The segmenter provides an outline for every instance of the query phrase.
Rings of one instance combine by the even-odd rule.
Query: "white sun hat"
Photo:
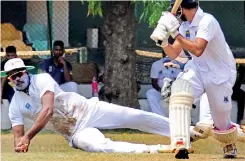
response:
[[[4,67],[4,71],[1,71],[1,77],[6,77],[8,72],[9,72],[16,69],[25,68],[28,70],[34,69],[36,67],[32,66],[26,66],[23,61],[22,59],[18,58],[14,58],[9,60],[5,63]]]

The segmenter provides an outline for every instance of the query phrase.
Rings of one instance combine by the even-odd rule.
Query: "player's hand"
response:
[[[64,65],[65,65],[66,61],[65,63],[65,60],[63,56],[61,56],[58,58],[58,62]]]
[[[178,34],[179,34],[178,29],[180,25],[179,21],[177,19],[174,15],[169,12],[163,12],[161,17],[159,21],[158,20],[158,24],[160,24],[166,27],[167,30],[174,39]]]
[[[16,147],[15,148],[15,152],[24,152],[24,153],[28,151],[28,148],[30,144],[30,140],[29,137],[28,137],[24,135],[24,136],[20,138],[18,143]]]
[[[179,68],[181,67],[177,64],[172,63],[174,62],[166,62],[165,64],[164,62],[164,67],[169,68]]]
[[[160,24],[159,23],[153,32],[150,37],[153,41],[155,41],[157,46],[164,47],[168,45],[168,41],[169,35],[166,29],[167,28],[162,25]]]
[[[161,91],[161,95],[164,99],[168,98],[171,94],[171,85],[173,81],[172,79],[166,77],[165,79],[164,77],[163,84]]]

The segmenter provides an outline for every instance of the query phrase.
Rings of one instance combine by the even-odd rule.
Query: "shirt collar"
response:
[[[198,26],[199,23],[204,14],[203,10],[199,7],[198,6],[198,10],[197,10],[193,19],[191,23],[190,22],[190,26]]]

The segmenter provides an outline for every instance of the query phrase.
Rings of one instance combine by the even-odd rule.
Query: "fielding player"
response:
[[[15,92],[9,108],[9,115],[12,125],[14,137],[14,147],[16,152],[26,152],[32,138],[41,130],[45,127],[65,137],[69,142],[70,146],[90,152],[110,152],[133,153],[156,152],[162,146],[156,145],[135,144],[123,142],[112,141],[104,136],[98,129],[105,129],[126,128],[137,129],[146,132],[162,135],[169,136],[168,118],[152,113],[108,103],[107,102],[99,101],[97,97],[87,99],[75,93],[62,91],[57,83],[52,78],[49,74],[44,73],[35,75],[30,75],[27,70],[33,67],[29,66],[25,66],[23,62],[19,57],[6,62],[3,73],[1,71],[1,76],[6,74],[11,83],[17,91]],[[24,132],[24,116],[35,121],[31,128],[28,131]]]
[[[193,58],[186,65],[183,74],[172,85],[170,101],[170,109],[173,113],[169,115],[170,119],[171,145],[173,146],[180,147],[176,154],[176,158],[188,158],[187,149],[190,145],[189,135],[189,115],[193,98],[196,99],[206,92],[210,105],[211,112],[215,128],[212,130],[214,138],[223,143],[224,143],[224,157],[229,158],[235,157],[237,154],[237,149],[235,145],[237,137],[237,128],[231,122],[230,118],[232,105],[231,100],[232,90],[236,77],[236,64],[232,53],[226,42],[225,38],[218,21],[210,14],[204,12],[199,6],[197,0],[183,0],[180,6],[179,12],[182,23],[172,14],[168,12],[163,12],[156,28],[152,33],[151,37],[157,44],[161,46],[168,57],[175,59],[183,49],[188,50]],[[169,34],[176,40],[173,45],[168,44],[168,40]]]

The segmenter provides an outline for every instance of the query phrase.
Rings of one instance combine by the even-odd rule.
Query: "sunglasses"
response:
[[[19,78],[22,77],[26,72],[26,70],[22,70],[24,71],[19,71],[15,73],[14,73],[7,78],[11,81],[12,81],[16,79],[18,76]]]

